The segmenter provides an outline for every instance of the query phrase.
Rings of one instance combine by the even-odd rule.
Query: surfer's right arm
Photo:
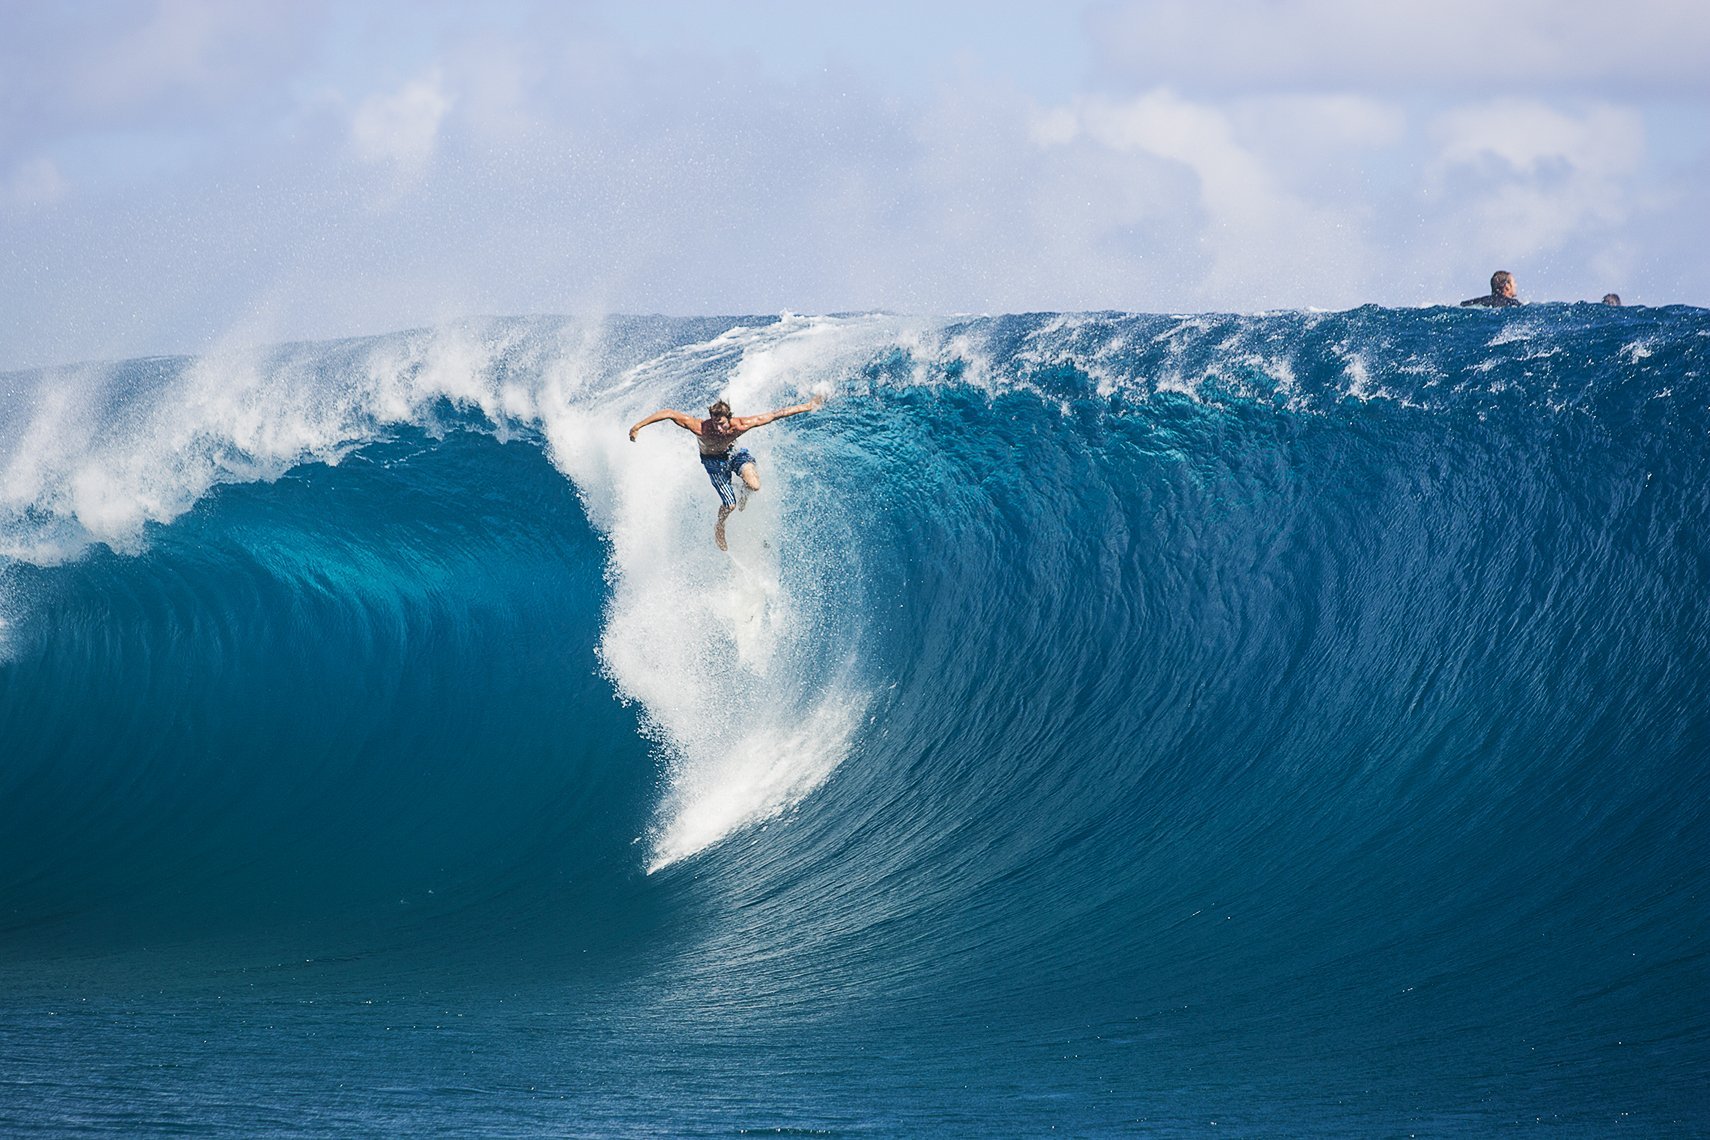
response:
[[[632,442],[636,440],[638,432],[644,427],[663,420],[669,420],[699,436],[701,427],[700,420],[674,409],[663,409],[650,415],[638,422],[629,429],[629,437]]]

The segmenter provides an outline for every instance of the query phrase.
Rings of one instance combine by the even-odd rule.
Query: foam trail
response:
[[[730,553],[717,551],[712,534],[717,504],[688,437],[668,424],[652,426],[632,444],[626,427],[668,400],[691,413],[721,394],[743,409],[763,410],[802,399],[807,390],[828,388],[848,359],[895,330],[878,322],[849,324],[790,318],[762,329],[740,329],[653,362],[617,388],[618,397],[594,406],[569,406],[547,419],[554,459],[582,492],[590,517],[610,541],[612,593],[599,655],[618,692],[643,706],[647,726],[668,757],[669,783],[650,834],[649,870],[657,870],[700,852],[734,832],[785,812],[822,784],[848,752],[868,698],[849,678],[852,666],[840,649],[831,657],[815,584],[800,577],[800,567],[816,565],[815,544],[829,551],[839,542],[788,511],[797,475],[784,442],[794,431],[812,432],[799,420],[743,438],[762,469],[763,490],[728,522]],[[779,557],[788,552],[797,574],[782,572]]]

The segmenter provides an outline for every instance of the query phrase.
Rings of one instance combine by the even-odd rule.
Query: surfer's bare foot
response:
[[[725,524],[731,509],[728,505],[720,510],[715,527],[715,542],[719,550],[728,552],[725,530]]]

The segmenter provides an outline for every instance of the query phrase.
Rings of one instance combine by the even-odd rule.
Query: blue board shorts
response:
[[[735,448],[725,454],[716,456],[700,455],[701,462],[722,502],[726,507],[734,507],[737,501],[731,479],[747,464],[755,462],[754,457],[744,448]]]

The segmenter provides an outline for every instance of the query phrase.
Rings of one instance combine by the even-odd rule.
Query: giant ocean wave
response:
[[[1436,309],[1264,315],[503,319],[356,340],[0,375],[0,926],[15,1051],[55,1056],[43,995],[123,976],[182,998],[294,955],[319,967],[264,975],[266,992],[337,1000],[402,974],[423,994],[527,991],[534,1012],[574,1009],[577,1031],[513,1064],[565,1077],[567,1118],[522,1107],[496,1072],[464,1074],[469,1127],[688,1131],[692,1124],[896,1131],[1196,1129],[1218,1114],[1250,1132],[1315,1134],[1536,1124],[1577,1131],[1710,1129],[1700,1086],[1710,1047],[1706,884],[1710,722],[1710,321],[1700,310],[1546,306],[1499,313]],[[664,424],[630,444],[625,427],[656,407],[765,409],[811,393],[828,404],[748,436],[768,485],[732,522],[729,556],[711,544],[714,500],[685,435]],[[377,1092],[327,1120],[386,1128],[424,1109]],[[39,1119],[40,1075],[13,1083],[11,1128]],[[101,1128],[112,1100],[47,1083]],[[238,1129],[243,1117],[201,1110],[179,1121]],[[361,1043],[366,1031],[335,1017],[316,1032]]]

